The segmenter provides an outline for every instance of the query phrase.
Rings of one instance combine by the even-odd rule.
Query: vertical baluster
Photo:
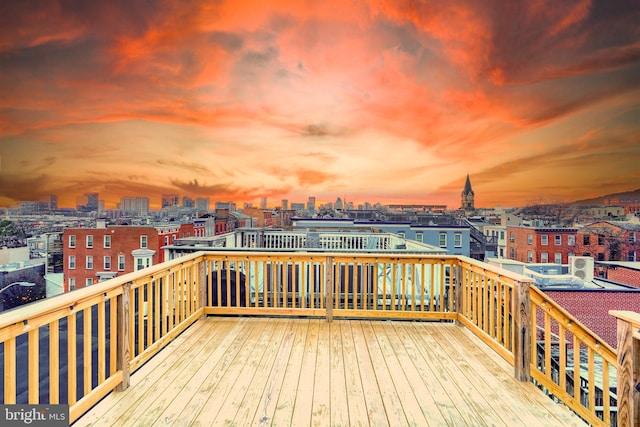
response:
[[[39,328],[34,328],[28,332],[28,400],[29,404],[39,404]]]
[[[49,371],[50,375],[49,384],[49,404],[59,404],[59,341],[60,343],[59,334],[59,320],[53,320],[49,325]]]
[[[92,308],[88,307],[83,310],[83,363],[84,373],[83,375],[84,379],[83,383],[84,387],[84,395],[86,395],[92,390],[92,350]]]
[[[97,323],[98,321],[97,330],[98,328],[97,337],[97,344],[98,350],[97,355],[98,359],[97,363],[98,367],[98,385],[103,383],[106,378],[106,336],[105,313],[105,301],[100,301],[97,305]]]
[[[76,315],[74,311],[71,314],[67,316],[67,328],[68,332],[67,345],[67,354],[68,358],[67,362],[68,370],[67,374],[68,376],[67,384],[68,388],[68,404],[72,405],[76,403],[76,393],[77,373],[76,368],[77,364],[76,359]]]

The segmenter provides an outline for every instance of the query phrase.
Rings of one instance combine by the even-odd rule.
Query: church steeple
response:
[[[474,203],[474,193],[471,184],[469,174],[467,174],[465,185],[462,194],[461,201],[462,209],[467,210],[475,210]]]

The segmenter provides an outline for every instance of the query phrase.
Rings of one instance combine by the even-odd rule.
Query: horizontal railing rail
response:
[[[73,421],[110,391],[128,388],[130,375],[176,336],[203,315],[270,315],[392,319],[455,320],[466,326],[513,366],[515,377],[522,381],[531,380],[593,425],[616,425],[616,352],[540,291],[532,286],[532,279],[462,256],[395,254],[207,251],[195,253],[56,297],[0,314],[0,335],[3,403],[68,403]]]

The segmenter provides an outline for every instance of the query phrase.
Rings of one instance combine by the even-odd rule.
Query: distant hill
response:
[[[608,194],[594,198],[575,201],[570,203],[570,205],[579,206],[601,205],[606,204],[608,200],[613,199],[628,200],[628,199],[640,201],[640,189],[630,191],[617,193]]]

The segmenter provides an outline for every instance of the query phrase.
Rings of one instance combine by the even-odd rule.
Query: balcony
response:
[[[637,398],[630,375],[637,368],[639,314],[618,311],[621,342],[617,353],[530,284],[532,280],[462,256],[324,253],[199,252],[0,315],[3,403],[69,403],[71,419],[78,425],[128,425],[220,423],[291,425],[383,424],[396,425],[518,425],[531,423],[541,425],[610,425],[631,426],[637,419]]]

